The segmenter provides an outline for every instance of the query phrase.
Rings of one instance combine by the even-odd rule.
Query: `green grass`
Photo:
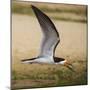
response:
[[[27,70],[29,71],[17,71],[13,70],[12,73],[12,81],[17,82],[16,84],[17,85],[13,88],[23,88],[21,87],[26,88],[24,87],[29,88],[44,87],[59,86],[65,86],[80,85],[86,85],[87,83],[87,72],[85,71],[77,72],[73,72],[66,68],[62,66],[61,65],[60,70],[58,67],[54,68],[53,67],[52,65],[51,67],[46,65],[46,69],[43,68],[43,65],[41,69],[41,66],[38,68],[37,65],[36,66],[38,69],[36,70],[35,71],[33,67],[31,71]],[[31,80],[31,81],[33,80],[34,81],[32,86],[28,86],[24,84],[24,85],[19,83],[18,82],[21,81],[21,79],[23,84],[24,82],[25,84],[25,80],[27,80],[26,82]],[[44,81],[48,80],[50,83],[51,84],[46,84],[48,83]],[[34,68],[35,66],[36,65],[32,65]],[[14,83],[13,85],[15,85]]]
[[[69,9],[59,8],[51,9],[50,7],[50,9],[46,7],[41,7],[41,11],[42,10],[45,12],[49,12],[58,13],[56,12],[61,13],[72,13],[78,15],[82,15],[86,16],[86,12],[84,10],[76,9]]]
[[[47,6],[39,6],[39,8],[43,11],[49,13],[47,12],[52,13],[58,13],[56,12],[61,13],[73,13],[78,15],[82,15],[86,16],[87,12],[87,10],[79,9],[80,8],[73,9],[69,8],[71,9],[61,8],[53,8],[55,9],[50,8]],[[17,13],[21,13],[26,14],[24,13],[29,14],[33,13],[32,12],[32,10],[30,4],[26,5],[20,4],[21,3],[16,3],[12,2],[12,12]]]
[[[14,55],[13,57],[14,61],[17,61],[15,62],[14,62],[12,66],[13,66],[12,69],[12,89],[30,88],[46,87],[52,87],[67,86],[83,85],[86,85],[87,83],[87,76],[86,57],[85,60],[76,59],[78,60],[73,60],[72,64],[73,64],[75,71],[76,72],[73,72],[67,68],[61,65],[49,65],[43,64],[45,65],[37,64],[21,64],[19,61],[21,60],[19,55],[18,54],[18,50],[16,50]]]
[[[13,2],[12,7],[12,11],[13,13],[26,14],[30,14],[31,16],[32,12],[31,7],[29,6],[25,6],[18,4],[14,4]]]
[[[57,20],[70,21],[76,22],[80,22],[84,23],[88,21],[84,18],[80,19],[70,18],[72,17],[68,17],[67,18],[67,13],[74,14],[76,16],[86,17],[87,16],[87,12],[86,14],[87,10],[79,9],[72,9],[58,8],[52,9],[47,6],[48,7],[44,6],[40,6],[42,7],[39,6],[41,10],[46,13],[48,14],[49,13],[54,14],[52,13],[57,13],[58,15],[58,16],[52,16],[50,17]],[[25,5],[18,3],[14,3],[13,1],[12,6],[12,13],[22,14],[31,15],[33,16],[34,15],[30,5]],[[60,13],[65,13],[66,15],[65,17],[61,16],[60,17],[59,14],[62,14]]]

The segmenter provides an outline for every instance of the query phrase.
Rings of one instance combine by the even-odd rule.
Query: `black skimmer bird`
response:
[[[36,16],[41,27],[41,29],[43,33],[43,38],[41,44],[42,42],[41,48],[40,46],[41,51],[40,49],[40,54],[35,58],[28,59],[22,60],[22,63],[27,63],[31,64],[33,63],[37,63],[44,64],[42,63],[51,64],[59,64],[64,65],[70,68],[71,64],[70,63],[69,64],[67,60],[63,58],[59,58],[54,56],[55,55],[55,51],[56,47],[60,41],[59,33],[58,32],[54,24],[49,17],[40,10],[34,6],[33,5],[31,6]]]

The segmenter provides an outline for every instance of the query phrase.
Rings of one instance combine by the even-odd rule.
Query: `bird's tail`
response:
[[[28,64],[36,63],[36,59],[38,58],[32,58],[30,59],[25,59],[20,61],[23,63],[30,63]]]

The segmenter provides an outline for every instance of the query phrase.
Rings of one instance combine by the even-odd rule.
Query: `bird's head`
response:
[[[74,71],[72,63],[71,64],[68,60],[64,59],[66,60],[60,62],[59,64],[63,65],[72,71]]]

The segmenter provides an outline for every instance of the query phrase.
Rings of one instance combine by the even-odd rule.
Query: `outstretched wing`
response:
[[[56,28],[53,23],[47,15],[46,15],[40,10],[34,6],[32,4],[32,8],[37,18],[42,29],[43,35],[42,43],[41,48],[40,56],[53,56],[54,55],[55,49],[59,41],[60,41],[58,32],[57,32]]]

